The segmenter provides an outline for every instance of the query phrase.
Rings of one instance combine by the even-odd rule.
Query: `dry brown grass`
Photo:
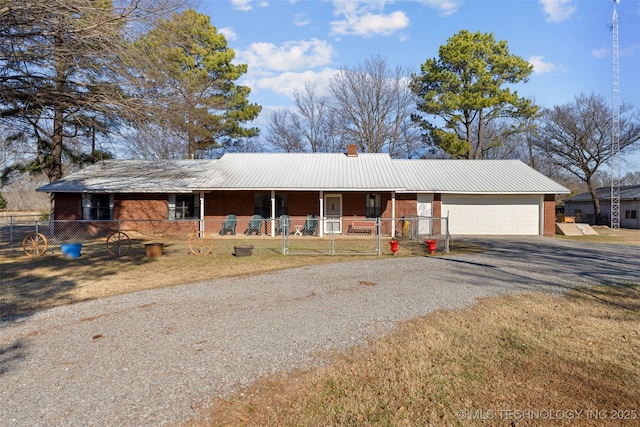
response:
[[[348,356],[337,356],[329,366],[295,374],[271,377],[202,411],[202,419],[188,424],[192,426],[216,425],[269,426],[352,425],[356,426],[481,425],[638,425],[640,412],[640,289],[631,287],[582,289],[563,297],[535,294],[489,298],[464,311],[442,311],[401,325],[395,333],[372,342],[365,348],[354,349]],[[627,417],[622,422],[614,417]]]
[[[628,244],[629,245],[640,245],[640,230],[632,229],[626,229],[612,230],[608,227],[604,226],[594,226],[592,228],[599,234],[595,235],[569,236],[558,235],[555,237],[563,239],[581,241],[587,241],[599,243]]]
[[[216,243],[217,255],[196,256],[189,253],[188,243],[167,241],[165,247],[166,255],[152,260],[145,257],[143,245],[137,244],[127,256],[116,258],[106,252],[103,241],[83,243],[82,257],[75,259],[64,259],[58,250],[53,254],[47,253],[39,257],[28,257],[16,250],[0,256],[0,317],[26,314],[41,309],[138,291],[172,286],[219,278],[261,273],[305,265],[371,258],[366,256],[307,256],[283,255],[273,249],[279,246],[271,240],[256,240],[252,242],[258,255],[247,257],[232,256],[235,240],[219,239]],[[172,251],[172,244],[180,247],[181,251]]]

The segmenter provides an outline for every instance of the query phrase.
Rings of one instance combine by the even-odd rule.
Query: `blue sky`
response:
[[[569,103],[580,93],[598,93],[610,99],[612,95],[612,35],[611,28],[614,0],[367,0],[202,0],[199,10],[211,16],[211,22],[226,38],[229,46],[236,51],[237,62],[248,64],[248,72],[239,82],[252,88],[251,101],[263,105],[263,112],[256,123],[263,123],[274,109],[290,106],[292,91],[302,88],[305,82],[314,81],[320,89],[337,68],[359,64],[375,55],[381,56],[391,66],[401,65],[416,73],[427,58],[437,58],[439,47],[460,30],[494,34],[496,40],[506,40],[511,53],[522,57],[534,65],[534,72],[527,83],[516,88],[521,95],[533,98],[538,105],[549,107]],[[619,18],[620,98],[640,108],[640,1],[623,0],[615,6]]]

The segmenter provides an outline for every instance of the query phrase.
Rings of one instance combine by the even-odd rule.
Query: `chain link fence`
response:
[[[39,218],[0,218],[0,249],[3,253],[24,251],[28,255],[37,256],[60,251],[64,244],[82,244],[82,256],[107,255],[115,256],[134,255],[145,256],[145,248],[152,244],[161,244],[164,254],[235,254],[238,248],[249,249],[251,254],[278,253],[289,255],[378,255],[392,253],[402,255],[419,255],[428,252],[428,241],[435,242],[436,252],[449,252],[448,218],[406,217],[396,219],[336,218],[320,218],[316,216],[294,217],[286,215],[277,219],[264,219],[260,217],[219,220],[147,220],[87,221],[43,220]]]

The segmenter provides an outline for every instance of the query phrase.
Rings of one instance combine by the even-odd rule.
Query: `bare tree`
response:
[[[577,96],[573,102],[545,110],[540,118],[535,146],[550,157],[556,166],[573,175],[585,183],[592,197],[596,218],[600,217],[601,212],[600,205],[596,192],[598,186],[597,173],[612,158],[612,110],[603,96],[593,94],[589,95],[582,94]],[[632,115],[633,107],[626,103],[620,106],[620,135],[619,140],[621,153],[631,151],[640,139],[640,121]]]
[[[341,143],[340,136],[335,130],[334,112],[329,105],[330,101],[328,97],[321,95],[315,83],[306,83],[303,90],[295,91],[294,96],[295,108],[288,110],[279,110],[271,114],[265,138],[266,142],[278,149],[287,152],[337,152],[343,150],[345,146]]]
[[[266,135],[264,137],[265,141],[275,148],[287,152],[302,152],[306,151],[302,140],[302,136],[299,131],[300,126],[296,114],[284,109],[280,109],[271,113]]]
[[[416,107],[416,99],[409,88],[408,71],[399,66],[391,70],[384,59],[374,56],[358,66],[340,69],[330,81],[328,89],[332,96],[333,108],[333,116],[336,121],[336,130],[341,136],[345,144],[356,144],[361,151],[375,153],[386,152],[395,157],[411,152],[420,142],[419,133],[415,123],[410,118]]]
[[[628,172],[622,177],[621,182],[625,185],[636,186],[640,186],[640,171],[637,171],[633,172]]]
[[[298,91],[294,92],[294,98],[297,109],[296,113],[297,117],[293,123],[309,151],[314,152],[336,152],[345,148],[340,142],[339,136],[334,130],[335,121],[328,97],[319,94],[319,91],[316,85],[312,83],[306,83],[303,91]]]

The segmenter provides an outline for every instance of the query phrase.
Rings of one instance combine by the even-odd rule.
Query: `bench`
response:
[[[358,220],[354,220],[348,227],[347,234],[365,234],[370,235],[374,232],[376,225],[376,221]]]

